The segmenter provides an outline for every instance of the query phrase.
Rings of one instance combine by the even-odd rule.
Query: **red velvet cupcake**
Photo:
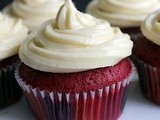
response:
[[[1,109],[14,103],[18,100],[19,100],[22,94],[20,89],[14,76],[14,71],[15,67],[19,62],[20,61],[18,55],[15,55],[18,53],[18,49],[22,40],[27,36],[27,32],[28,32],[27,28],[22,24],[21,20],[15,20],[11,19],[4,15],[5,14],[0,13],[0,52],[1,52],[0,57],[0,109]]]
[[[146,97],[150,100],[160,105],[160,93],[159,95],[160,89],[160,83],[159,85],[160,79],[160,16],[160,11],[156,11],[148,16],[146,20],[142,23],[141,27],[142,33],[137,35],[138,36],[133,37],[134,42],[133,53],[134,58],[137,65],[138,70],[140,79],[140,84],[143,92]]]
[[[131,62],[127,57],[131,54],[133,44],[128,35],[121,32],[119,28],[112,28],[108,22],[103,20],[97,19],[87,14],[82,13],[76,10],[76,9],[70,0],[66,0],[66,2],[60,9],[55,20],[50,20],[46,22],[41,26],[35,32],[30,34],[22,44],[19,53],[22,63],[16,70],[15,75],[19,84],[22,88],[32,111],[37,119],[41,119],[46,120],[46,119],[77,120],[81,119],[92,120],[90,119],[99,120],[116,120],[120,115],[124,106],[128,85],[133,76],[134,68]]]

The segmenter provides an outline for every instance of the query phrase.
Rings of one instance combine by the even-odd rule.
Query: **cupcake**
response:
[[[142,22],[141,29],[142,33],[135,37],[133,37],[134,42],[133,53],[134,59],[135,59],[139,74],[140,79],[140,83],[142,91],[147,98],[152,101],[159,105],[160,105],[160,93],[159,95],[160,89],[160,66],[160,10],[149,15],[143,23]]]
[[[1,51],[0,58],[0,109],[1,109],[14,103],[18,100],[20,99],[21,95],[22,95],[19,87],[15,79],[14,75],[14,71],[15,67],[19,60],[18,55],[17,55],[20,44],[23,39],[27,36],[28,30],[22,23],[21,20],[14,20],[9,18],[5,15],[0,12],[0,53]]]
[[[31,31],[35,30],[38,26],[49,19],[54,18],[55,18],[58,11],[60,7],[60,6],[64,4],[64,0],[14,0],[14,1],[3,9],[3,12],[12,17],[20,18],[24,21],[23,22],[29,29]]]
[[[131,38],[135,35],[140,33],[140,26],[142,22],[146,17],[148,14],[159,9],[160,9],[160,1],[158,0],[94,0],[90,2],[90,3],[87,7],[86,11],[95,17],[104,19],[110,22],[111,24],[111,25],[120,27],[122,31],[131,35]]]
[[[91,15],[80,12],[75,8],[71,0],[66,0],[65,4],[59,9],[56,19],[52,19],[46,22],[38,28],[35,32],[30,34],[21,45],[19,53],[20,58],[23,63],[16,69],[15,74],[16,78],[26,97],[32,111],[37,119],[46,120],[51,119],[72,120],[70,119],[78,120],[82,119],[91,120],[91,119],[98,120],[116,120],[120,115],[124,106],[129,82],[133,78],[134,69],[133,65],[127,57],[131,54],[133,44],[128,35],[121,32],[119,28],[114,28],[106,21],[94,18]]]

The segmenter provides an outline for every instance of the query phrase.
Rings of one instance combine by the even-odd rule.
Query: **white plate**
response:
[[[123,112],[122,116],[118,119],[121,120],[160,120],[160,107],[156,105],[145,99],[140,90],[138,81],[132,81],[130,85],[129,94],[126,105]],[[18,103],[8,108],[1,111],[0,112],[0,120],[35,120],[35,119],[32,114],[31,114],[24,98],[24,96]]]

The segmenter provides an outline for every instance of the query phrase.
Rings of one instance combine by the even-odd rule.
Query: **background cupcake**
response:
[[[1,109],[15,102],[20,98],[21,94],[20,88],[18,86],[13,73],[15,67],[19,60],[18,55],[17,55],[20,44],[23,39],[27,36],[28,30],[22,23],[21,20],[14,20],[9,18],[0,12],[0,54],[1,52],[0,57],[0,109]]]
[[[82,13],[77,10],[72,3],[71,0],[66,0],[66,2],[60,9],[57,15],[56,19],[50,20],[46,22],[35,31],[35,33],[31,33],[22,44],[19,53],[21,59],[23,63],[17,69],[15,73],[16,78],[20,86],[21,86],[33,112],[37,119],[64,119],[68,120],[72,119],[77,120],[77,119],[98,120],[116,120],[120,115],[124,106],[126,95],[126,90],[130,80],[133,76],[133,67],[130,61],[125,57],[130,56],[133,44],[128,35],[121,32],[119,28],[112,28],[107,21],[97,19],[87,14]]]
[[[147,98],[156,103],[160,105],[160,93],[159,95],[160,89],[160,47],[160,11],[156,11],[148,16],[146,20],[142,23],[141,28],[142,34],[138,34],[140,35],[134,38],[133,36],[133,39],[135,43],[133,50],[133,55],[134,55],[138,70],[139,74],[141,87],[143,92]]]
[[[15,0],[9,5],[4,8],[3,12],[9,15],[10,16],[22,19],[24,24],[28,27],[30,31],[32,31],[41,24],[47,20],[51,18],[55,18],[56,15],[58,11],[60,6],[64,4],[64,0]]]
[[[119,26],[122,30],[123,32],[128,33],[131,35],[131,39],[133,34],[134,35],[138,33],[140,33],[140,26],[142,22],[146,17],[148,14],[159,9],[160,9],[160,1],[158,0],[119,0],[95,0],[91,2],[90,3],[87,7],[87,12],[96,17],[104,19],[108,21],[114,26]]]

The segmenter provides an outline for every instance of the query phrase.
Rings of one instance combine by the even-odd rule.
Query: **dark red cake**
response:
[[[129,34],[131,38],[132,41],[138,34],[142,34],[141,33],[140,27],[130,27],[128,28],[121,28],[122,32],[125,33]]]
[[[20,60],[18,56],[19,55],[15,55],[13,56],[12,56],[1,61],[0,62],[0,68],[4,68],[8,66],[9,65],[11,65],[18,62],[19,61],[20,63]]]
[[[137,35],[133,37],[134,44],[133,51],[133,55],[139,59],[139,60],[143,61],[148,64],[154,67],[156,67],[160,68],[160,46],[150,41],[140,33],[140,34]]]
[[[72,92],[79,92],[83,91],[94,90],[108,86],[114,83],[116,83],[126,78],[128,78],[127,77],[131,71],[131,67],[132,68],[129,60],[128,59],[124,59],[115,66],[113,67],[108,67],[91,70],[83,72],[73,73],[56,74],[43,72],[42,71],[38,71],[27,66],[23,64],[20,66],[20,70],[19,68],[21,78],[25,78],[25,82],[30,85],[32,85],[33,88],[40,88],[40,90],[43,90],[47,88],[47,90],[51,91],[62,92],[67,92],[65,93]]]

